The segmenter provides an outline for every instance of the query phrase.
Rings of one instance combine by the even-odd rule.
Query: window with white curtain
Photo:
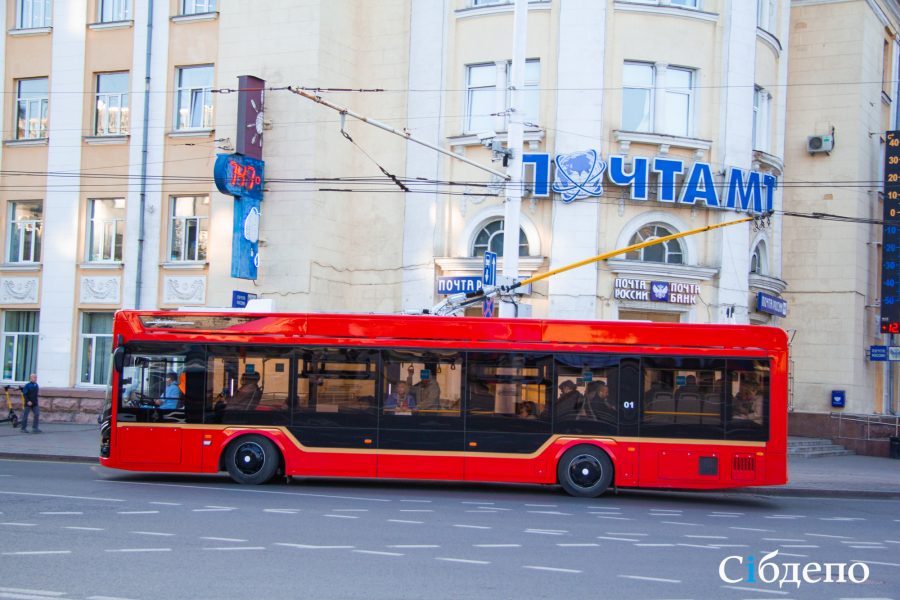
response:
[[[213,77],[213,68],[210,64],[202,66],[182,67],[177,69],[177,82],[175,116],[175,126],[176,130],[203,128],[211,128],[213,123],[212,87]]]
[[[9,203],[9,223],[7,251],[7,260],[11,263],[33,263],[40,262],[41,256],[42,226],[42,201],[15,201]]]
[[[88,201],[88,262],[121,262],[123,257],[123,242],[125,219],[125,198],[116,198],[114,199],[92,199]]]
[[[621,129],[628,131],[657,133],[689,137],[693,135],[694,91],[695,70],[686,68],[631,61],[624,63],[622,85],[622,114]]]
[[[16,0],[16,29],[24,29],[43,28],[51,26],[51,4],[50,0]]]
[[[207,253],[209,205],[209,196],[179,196],[171,198],[170,219],[170,246],[169,259],[174,262],[188,262],[205,261]]]
[[[95,128],[94,134],[98,136],[111,135],[124,135],[129,133],[129,96],[128,92],[129,78],[128,72],[120,72],[116,73],[101,73],[96,76]]]
[[[467,133],[479,133],[495,130],[497,121],[495,116],[505,112],[511,104],[511,61],[504,62],[467,65],[465,112],[465,123],[464,128]],[[525,64],[523,88],[520,96],[522,119],[526,127],[537,127],[539,122],[540,84],[540,59],[528,59]],[[497,90],[498,80],[506,86],[505,94],[498,97]],[[508,126],[508,117],[504,116],[502,123],[503,130]]]
[[[48,114],[49,104],[49,86],[47,78],[31,78],[16,81],[16,139],[39,139],[47,137]]]
[[[769,152],[770,129],[769,120],[770,114],[771,96],[768,91],[755,85],[753,111],[752,136],[754,149],[765,152]]]
[[[210,13],[216,11],[216,0],[183,0],[182,5],[182,15],[189,15]]]
[[[113,312],[84,312],[82,316],[80,339],[80,370],[79,383],[91,385],[105,385],[108,379],[112,346]]]
[[[131,0],[99,0],[98,9],[98,21],[101,23],[109,23],[125,21],[131,19],[131,9],[130,11]]]
[[[3,315],[3,374],[2,378],[4,382],[23,382],[27,381],[31,373],[36,373],[39,336],[39,311],[6,311]]]

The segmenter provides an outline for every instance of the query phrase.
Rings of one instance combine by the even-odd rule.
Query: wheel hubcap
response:
[[[256,442],[248,442],[240,445],[237,450],[235,457],[235,462],[238,469],[245,475],[253,475],[260,471],[265,463],[265,453],[261,447]]]
[[[581,488],[590,488],[594,486],[601,480],[603,472],[601,463],[596,457],[586,454],[575,456],[570,463],[569,472],[572,483]]]

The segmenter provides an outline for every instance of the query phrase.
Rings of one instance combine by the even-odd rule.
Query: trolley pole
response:
[[[507,115],[508,123],[507,131],[508,135],[507,147],[510,152],[510,159],[508,164],[504,220],[503,266],[502,273],[506,282],[518,280],[519,258],[519,238],[521,203],[523,193],[522,170],[522,153],[524,132],[522,92],[524,85],[525,59],[525,51],[527,35],[527,0],[515,0],[514,12],[513,45],[510,84],[510,104]],[[500,302],[500,317],[518,317],[517,305],[512,302]]]

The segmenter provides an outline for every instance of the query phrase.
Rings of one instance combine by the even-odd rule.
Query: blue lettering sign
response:
[[[602,195],[602,175],[606,167],[606,163],[600,159],[595,149],[563,155],[557,155],[555,160],[557,168],[556,173],[556,180],[552,187],[553,191],[561,194],[561,198],[564,203],[570,203],[576,199]]]
[[[533,164],[532,195],[536,197],[549,197],[550,163],[549,154],[545,153],[523,153],[522,157],[523,171],[523,181],[525,180],[524,173],[526,164]]]
[[[686,204],[695,204],[698,200],[703,202],[710,208],[720,208],[718,194],[715,185],[711,168],[709,164],[700,162],[695,162],[691,168],[688,174],[681,193],[680,202]]]
[[[763,174],[762,177],[763,185],[766,191],[766,212],[768,213],[774,211],[774,197],[777,186],[777,178],[770,174]]]
[[[482,277],[474,276],[470,276],[452,277],[448,276],[446,277],[439,277],[437,281],[437,293],[440,295],[450,295],[460,293],[470,293],[477,292],[482,289],[483,285]]]
[[[684,169],[683,162],[679,160],[669,159],[655,158],[653,164],[653,171],[659,173],[658,180],[658,193],[657,200],[663,202],[675,202],[676,198],[675,186],[676,182],[676,175],[681,174]]]
[[[761,292],[757,292],[757,311],[774,315],[783,318],[787,316],[788,302],[782,298]]]
[[[633,166],[630,173],[625,172],[625,160],[623,156],[619,155],[611,155],[609,159],[608,177],[611,183],[622,186],[631,186],[631,200],[648,200],[649,162],[647,158],[637,157],[633,158]]]
[[[870,346],[869,353],[869,359],[872,361],[888,361],[888,351],[887,346],[879,345]]]
[[[744,172],[736,168],[732,168],[729,173],[728,186],[725,208],[743,211],[751,211],[762,213],[761,173],[754,171],[748,171],[746,187],[743,180]]]

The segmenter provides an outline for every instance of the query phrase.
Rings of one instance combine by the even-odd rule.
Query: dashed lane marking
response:
[[[83,515],[84,513],[80,511],[45,511],[38,514],[45,515]]]
[[[386,520],[389,522],[405,524],[424,524],[424,521],[409,520],[391,519]]]
[[[402,502],[413,503],[432,503],[432,500],[418,499],[401,499],[398,501]]]
[[[796,549],[816,549],[821,547],[819,545],[805,544],[781,544],[779,545],[781,548]]]
[[[16,492],[0,491],[0,494],[9,495],[14,495],[38,497],[45,497],[70,499],[94,501],[115,502],[125,502],[126,500],[122,499],[95,497],[90,497],[66,495],[55,494]]]
[[[572,514],[559,511],[553,511],[531,510],[527,511],[527,513],[532,514],[556,515],[559,516],[572,516]]]
[[[667,524],[683,526],[700,526],[702,525],[697,523],[683,522],[668,521],[664,521],[661,523]]]
[[[536,529],[527,529],[523,532],[527,533],[547,535],[564,535],[570,533],[566,530],[558,530]]]
[[[440,548],[440,545],[426,544],[397,544],[393,545],[388,545],[387,548],[404,549],[427,549]]]
[[[807,533],[802,534],[809,537],[816,537],[836,539],[840,539],[849,540],[853,538],[847,536],[831,535],[825,534]]]
[[[460,563],[486,565],[491,564],[490,561],[475,560],[471,559],[466,559],[447,557],[436,557],[435,560],[439,560],[443,561]]]
[[[776,530],[763,529],[759,528],[739,527],[730,527],[730,529],[746,531],[765,532],[770,533],[774,533],[775,531]]]
[[[296,514],[300,512],[300,509],[289,509],[273,508],[268,509],[263,509],[263,512],[267,513],[280,514]]]
[[[650,534],[645,533],[623,532],[611,532],[607,531],[605,535],[616,536],[635,537],[633,536],[641,537],[646,537]]]
[[[522,547],[521,544],[513,544],[515,543],[505,544],[500,543],[496,544],[473,544],[473,547],[484,548],[518,548]]]
[[[786,596],[790,593],[786,591],[774,590],[760,588],[756,588],[741,586],[734,586],[726,585],[721,587],[725,589],[729,589],[738,590],[743,592],[764,593]]]
[[[105,528],[92,527],[78,526],[65,526],[64,529],[83,531],[105,531]]]
[[[561,568],[551,567],[532,565],[523,565],[523,568],[536,570],[565,573],[576,574],[582,573],[581,570]]]
[[[622,517],[610,516],[598,516],[597,518],[602,519],[617,520],[628,521],[635,520],[632,518]]]
[[[206,547],[202,548],[203,550],[218,551],[238,551],[250,550],[254,551],[263,550],[267,549],[263,546],[230,546],[228,547]]]
[[[432,509],[399,509],[399,512],[408,513],[431,513],[436,512]]]
[[[593,543],[557,543],[556,545],[559,547],[599,547],[601,544]]]
[[[725,540],[729,538],[726,536],[704,535],[697,535],[685,534],[683,537],[694,539],[702,539],[721,540]]]
[[[628,575],[623,575],[619,574],[618,577],[637,580],[647,581],[651,581],[667,583],[681,583],[681,580],[662,578],[650,577],[646,576]]]
[[[802,539],[784,538],[762,538],[763,541],[784,542],[804,542],[806,541]]]
[[[234,542],[235,543],[244,543],[249,540],[243,539],[234,538],[216,537],[200,537],[200,539],[210,541]]]
[[[261,490],[244,487],[230,486],[213,486],[148,482],[126,481],[107,479],[99,479],[93,481],[103,483],[133,485],[154,486],[208,490],[210,491],[252,494],[286,495],[296,497],[308,497],[347,500],[355,500],[377,502],[392,502],[392,499],[349,496],[345,496],[326,494],[318,494],[302,492],[288,492],[269,490]],[[126,500],[112,500],[123,502]]]
[[[879,550],[886,550],[887,548],[888,547],[882,545],[878,546],[871,546],[873,545],[866,546],[857,546],[851,545],[850,548],[855,549]]]
[[[525,507],[546,508],[555,508],[559,505],[551,504],[524,504]]]
[[[826,521],[865,521],[865,518],[845,517],[820,517],[819,520]]]
[[[169,506],[179,506],[183,505],[181,503],[171,502],[154,501],[148,503],[152,505]]]
[[[394,557],[404,556],[404,553],[382,551],[366,550],[362,550],[356,549],[352,552],[358,553],[374,555],[389,556],[396,556]]]
[[[22,556],[43,555],[66,554],[71,554],[71,550],[45,550],[43,551],[22,551],[4,552],[0,553],[0,555],[7,556]]]
[[[675,544],[671,543],[636,543],[635,546],[640,547],[674,547]]]
[[[327,517],[332,518],[355,519],[359,519],[360,517],[355,515],[333,514],[326,514],[323,516]]]
[[[337,509],[333,509],[330,511],[334,513],[341,512],[368,512],[369,510],[370,509],[350,508],[335,508]]]
[[[476,529],[480,529],[484,530],[491,529],[491,527],[487,526],[474,525],[462,524],[454,524],[451,526],[461,528]]]
[[[177,535],[173,533],[161,532],[139,531],[131,531],[130,533],[138,535],[159,536],[168,537]]]
[[[34,523],[14,522],[0,522],[0,525],[6,526],[25,527],[34,527],[38,525]]]
[[[123,549],[105,549],[104,551],[108,553],[132,553],[155,552],[169,552],[173,550],[170,548],[125,548]]]
[[[66,593],[53,591],[18,588],[0,587],[0,592],[5,592],[25,594],[31,594],[44,596],[57,597],[66,595]]]
[[[639,539],[619,537],[605,536],[597,536],[597,539],[612,541],[633,542],[639,542]]]
[[[348,545],[314,545],[290,543],[275,543],[274,545],[301,549],[324,550],[335,550],[354,549],[356,546]]]
[[[125,515],[133,515],[154,514],[159,514],[160,511],[156,510],[148,510],[146,511],[118,511],[118,514]]]

